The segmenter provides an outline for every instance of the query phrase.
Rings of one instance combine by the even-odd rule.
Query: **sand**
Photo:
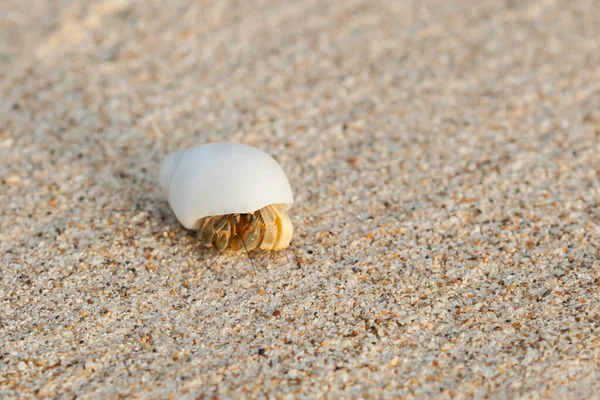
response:
[[[254,1],[4,0],[0,5],[0,386],[0,398],[473,398],[600,398],[600,3],[595,0],[349,1]],[[252,254],[253,268],[246,253],[226,253],[215,262],[216,252],[199,248],[194,234],[183,229],[158,190],[158,167],[167,153],[211,141],[230,141],[254,145],[277,158],[291,181],[296,201],[290,213],[296,232],[290,248],[280,253]]]

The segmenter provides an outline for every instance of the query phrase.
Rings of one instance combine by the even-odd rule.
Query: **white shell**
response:
[[[272,157],[260,150],[246,145],[231,143],[208,143],[187,150],[169,154],[162,163],[160,173],[160,185],[179,221],[188,229],[199,229],[198,220],[208,216],[242,213],[251,213],[271,204],[282,204],[287,211],[293,203],[293,195],[288,179],[280,166]]]

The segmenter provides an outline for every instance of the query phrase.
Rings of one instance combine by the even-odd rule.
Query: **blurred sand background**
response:
[[[3,0],[0,5],[0,398],[246,398],[600,398],[600,3],[595,0],[349,1]],[[253,254],[254,272],[245,253],[227,253],[211,268],[216,253],[198,249],[193,235],[181,228],[157,188],[159,162],[169,152],[217,139],[246,143],[269,152],[282,164],[295,191],[296,203],[290,213],[297,232],[289,250],[275,254]]]

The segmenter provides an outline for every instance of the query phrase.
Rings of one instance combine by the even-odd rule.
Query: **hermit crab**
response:
[[[293,236],[293,227],[287,212],[294,202],[290,184],[280,165],[270,156],[263,151],[247,145],[232,143],[209,143],[182,151],[169,154],[162,163],[160,171],[160,185],[175,215],[185,228],[197,231],[201,243],[209,247],[213,246],[222,251],[228,248],[238,250],[244,247],[249,251],[256,250],[281,250],[287,248]]]

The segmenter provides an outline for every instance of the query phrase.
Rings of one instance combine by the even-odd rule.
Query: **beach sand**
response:
[[[600,4],[594,0],[500,1],[371,1],[267,0],[253,1],[5,0],[0,6],[0,397],[5,398],[482,398],[600,398]],[[181,227],[158,188],[158,168],[168,152],[212,141],[232,141],[256,146],[277,158],[291,181],[296,201],[290,213],[296,232],[290,248],[281,252],[248,255],[243,252],[218,254],[198,247],[195,236]]]

